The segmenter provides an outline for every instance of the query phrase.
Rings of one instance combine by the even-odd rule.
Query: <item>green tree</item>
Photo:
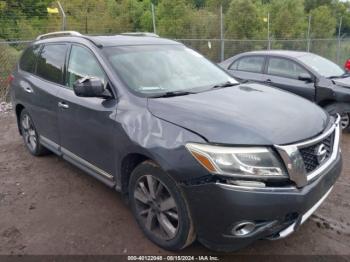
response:
[[[226,37],[240,39],[248,39],[261,38],[261,34],[264,27],[264,15],[260,6],[256,4],[251,0],[232,0],[228,10],[225,16],[226,33]]]
[[[119,2],[116,7],[116,13],[115,19],[119,20],[119,17],[123,17],[121,24],[126,24],[130,31],[153,31],[152,25],[151,0],[145,0],[141,1],[137,0],[124,0]]]
[[[0,38],[6,39],[31,38],[37,34],[39,30],[36,28],[45,26],[45,22],[47,19],[47,12],[46,8],[52,0],[4,0],[0,2],[0,19],[1,23],[0,34]],[[25,28],[21,26],[25,24]],[[24,28],[26,30],[24,33]]]
[[[310,12],[313,9],[315,9],[320,6],[326,5],[331,6],[334,2],[338,2],[337,1],[329,0],[305,0],[305,10],[306,12]]]
[[[232,0],[207,0],[206,3],[206,7],[207,5],[210,10],[218,10],[218,9],[222,4],[224,11],[228,9]]]
[[[350,35],[350,11],[349,13],[350,7],[350,2],[335,1],[333,4],[331,9],[334,17],[337,19],[337,30],[338,32],[339,22],[339,21],[342,16],[342,21],[341,34],[344,35],[344,34],[348,36]]]
[[[192,0],[193,4],[196,8],[203,8],[205,6],[206,2],[206,0]]]
[[[304,10],[304,0],[272,0],[269,7],[270,17],[271,30],[271,34],[274,38],[279,39],[285,39],[298,38],[305,37],[307,29],[307,16]]]
[[[320,6],[315,9],[313,9],[310,13],[312,17],[311,30],[311,36],[314,38],[329,38],[334,36],[336,28],[336,23],[337,23],[336,19],[332,16],[332,12],[329,7],[330,6]]]
[[[159,33],[164,36],[168,37],[177,38],[182,38],[186,37],[186,33],[189,32],[190,26],[190,16],[193,11],[193,7],[189,5],[187,1],[183,0],[161,0],[158,5],[157,12]]]

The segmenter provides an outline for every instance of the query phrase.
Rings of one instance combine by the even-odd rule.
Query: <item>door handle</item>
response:
[[[69,105],[64,102],[59,102],[58,105],[58,107],[65,109],[68,109],[69,107]]]
[[[264,82],[268,83],[272,83],[271,79],[268,79]]]
[[[25,92],[29,93],[33,93],[33,89],[30,88],[30,87],[26,87],[24,88]]]

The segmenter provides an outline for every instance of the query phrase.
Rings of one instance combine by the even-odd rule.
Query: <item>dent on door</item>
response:
[[[127,101],[121,101],[117,110],[117,121],[120,125],[120,132],[118,132],[118,141],[122,142],[117,146],[120,153],[119,162],[120,166],[124,157],[132,153],[139,153],[145,155],[157,163],[167,172],[171,175],[176,173],[176,179],[181,180],[186,180],[200,176],[208,175],[205,171],[201,172],[196,168],[198,164],[190,155],[184,145],[188,142],[206,143],[205,139],[190,131],[161,119],[154,116],[148,111],[146,105],[140,105],[130,109]]]

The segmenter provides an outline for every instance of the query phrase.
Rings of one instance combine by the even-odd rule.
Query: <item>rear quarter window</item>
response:
[[[237,60],[233,62],[229,68],[231,70],[237,70],[238,65],[239,61],[240,60]]]
[[[20,69],[22,70],[30,73],[34,73],[36,65],[36,61],[40,51],[40,45],[33,45],[35,46],[31,46],[26,49],[21,57],[19,64]]]

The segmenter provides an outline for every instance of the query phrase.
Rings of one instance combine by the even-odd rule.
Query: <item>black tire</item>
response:
[[[183,195],[171,177],[167,174],[157,165],[150,161],[145,161],[135,168],[131,175],[129,185],[129,202],[133,213],[137,222],[144,233],[152,242],[165,249],[170,250],[180,250],[191,244],[195,238],[194,228],[187,203]],[[153,186],[153,198],[149,187],[150,181]],[[145,186],[148,195],[144,194],[143,187],[141,185]],[[141,202],[140,197],[139,193],[143,194]],[[174,202],[168,200],[172,198]],[[163,204],[171,202],[173,204]],[[148,220],[149,216],[153,218]],[[171,206],[173,208],[167,208]],[[176,226],[176,231],[174,230]]]
[[[22,136],[26,147],[31,154],[35,156],[40,156],[45,155],[49,153],[49,150],[42,146],[40,142],[40,138],[35,128],[34,122],[29,114],[25,108],[21,112],[19,122],[20,127]]]
[[[343,131],[349,132],[350,130],[350,108],[347,104],[343,103],[334,103],[328,105],[324,108],[330,115],[335,116],[338,114],[341,116],[341,127]]]

